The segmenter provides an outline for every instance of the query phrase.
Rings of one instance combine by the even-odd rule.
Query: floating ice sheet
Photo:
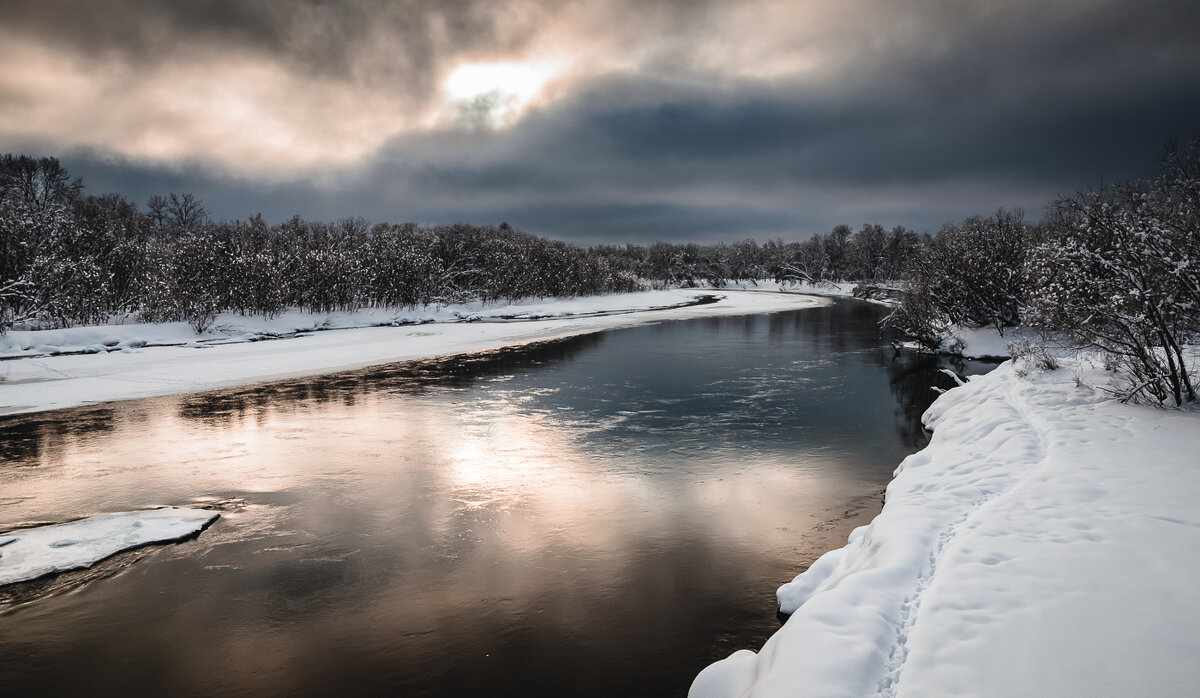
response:
[[[32,580],[49,574],[88,567],[121,551],[150,544],[180,540],[195,535],[219,516],[217,512],[204,509],[167,508],[103,514],[65,523],[19,529],[0,535],[0,585]]]

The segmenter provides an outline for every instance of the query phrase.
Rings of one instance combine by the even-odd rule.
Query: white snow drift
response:
[[[0,586],[35,579],[49,574],[88,567],[121,551],[150,544],[180,540],[196,534],[220,515],[210,510],[168,508],[103,514],[69,522],[14,530],[0,536]]]
[[[473,305],[398,313],[376,310],[347,315],[286,314],[272,319],[221,316],[216,323],[220,331],[197,336],[184,322],[165,325],[123,325],[36,332],[13,332],[0,340],[0,360],[0,379],[0,415],[31,412],[124,399],[202,391],[460,353],[486,350],[668,320],[773,312],[825,305],[824,299],[798,294],[731,292],[719,294],[719,302],[681,307],[710,292],[668,290],[572,299],[549,299],[517,305],[485,307]],[[73,348],[91,352],[74,355],[49,355]],[[423,323],[398,326],[368,326],[392,323]],[[256,341],[280,335],[290,337],[271,341]],[[335,331],[314,331],[323,328],[348,328]]]
[[[901,463],[882,512],[870,525],[854,531],[845,547],[828,553],[777,593],[781,608],[794,614],[757,655],[745,649],[703,670],[692,685],[691,698],[755,697],[974,696],[1194,696],[1200,689],[1200,597],[1195,588],[1200,562],[1200,413],[1161,410],[1122,404],[1074,382],[1075,378],[1104,380],[1077,367],[1020,380],[1009,363],[940,397],[925,417],[935,430],[930,446]]]

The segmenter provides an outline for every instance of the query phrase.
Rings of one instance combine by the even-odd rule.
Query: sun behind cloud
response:
[[[529,61],[525,62],[499,61],[462,64],[450,72],[442,84],[450,109],[449,115],[454,120],[476,126],[502,127],[511,124],[543,96],[549,83],[562,72],[557,63],[546,61]]]

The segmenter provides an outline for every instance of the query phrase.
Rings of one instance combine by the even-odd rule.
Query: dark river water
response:
[[[680,696],[700,669],[738,648],[757,648],[778,627],[773,590],[878,512],[889,475],[902,458],[926,442],[918,417],[934,396],[931,385],[950,386],[934,358],[895,354],[876,326],[884,311],[866,303],[840,301],[831,307],[774,314],[669,322],[516,349],[199,395],[140,400],[0,420],[0,527],[168,504],[219,507],[222,517],[195,540],[121,554],[90,570],[0,590],[0,696],[68,695],[347,696]]]

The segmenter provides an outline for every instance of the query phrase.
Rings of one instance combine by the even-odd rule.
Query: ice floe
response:
[[[88,567],[121,551],[146,545],[181,540],[195,535],[220,516],[217,512],[205,509],[167,508],[102,514],[64,523],[39,526],[9,531],[0,537],[0,585],[32,580],[49,574]]]

